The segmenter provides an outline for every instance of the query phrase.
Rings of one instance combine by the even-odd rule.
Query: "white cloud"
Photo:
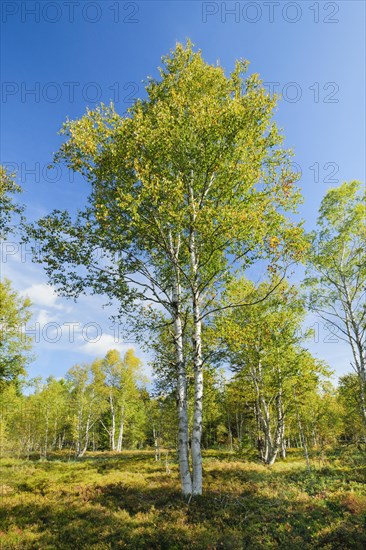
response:
[[[58,309],[63,309],[62,305],[57,303],[58,296],[52,286],[42,283],[35,283],[20,292],[21,296],[28,296],[33,304],[36,306],[54,307]]]
[[[116,342],[114,337],[110,334],[94,335],[92,337],[91,333],[90,335],[84,335],[84,341],[88,338],[89,340],[79,347],[81,352],[94,357],[98,357],[105,356],[108,351],[112,349],[117,349],[121,354],[125,353],[129,349],[135,349],[135,346],[133,344]],[[94,342],[91,340],[95,338],[97,340]]]
[[[55,317],[50,315],[48,311],[45,309],[40,309],[37,314],[35,320],[35,322],[42,326],[47,325],[47,324],[52,322],[56,322],[56,318]]]

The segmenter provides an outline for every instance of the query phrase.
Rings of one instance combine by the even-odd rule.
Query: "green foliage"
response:
[[[355,443],[365,441],[365,427],[360,414],[360,405],[359,378],[355,373],[351,373],[343,376],[339,379],[338,394],[338,399],[339,403],[342,408],[342,415],[344,426],[343,439],[346,441]]]
[[[300,199],[290,167],[291,153],[281,148],[282,137],[271,119],[275,101],[266,91],[257,74],[244,79],[247,63],[239,60],[228,78],[221,67],[208,65],[188,41],[186,46],[178,45],[163,61],[159,80],[150,79],[146,88],[147,100],[137,100],[124,118],[117,114],[112,106],[101,105],[78,120],[65,122],[61,133],[67,138],[54,159],[82,174],[91,185],[88,207],[73,221],[67,212],[54,212],[29,229],[29,235],[37,239],[44,253],[40,255],[50,278],[62,293],[75,296],[90,289],[119,299],[122,309],[129,310],[133,299],[161,303],[171,314],[175,307],[170,295],[173,274],[179,265],[182,286],[189,289],[192,276],[190,236],[194,235],[199,263],[200,290],[208,292],[216,285],[220,286],[229,273],[228,254],[238,264],[247,266],[259,258],[268,258],[275,265],[301,257],[306,247],[301,228],[284,215],[285,210],[294,210]],[[96,261],[94,252],[97,247],[101,261]]]
[[[239,301],[249,305],[233,309],[224,309],[223,313],[219,313],[212,331],[212,337],[228,361],[231,369],[237,373],[234,383],[238,391],[241,384],[246,396],[246,407],[250,406],[255,410],[257,427],[251,430],[258,433],[258,444],[265,461],[269,463],[276,458],[277,453],[284,442],[287,422],[287,437],[291,435],[291,425],[299,422],[300,410],[307,406],[311,395],[316,396],[320,378],[329,374],[328,369],[319,361],[314,359],[302,345],[306,335],[302,334],[302,325],[305,315],[304,303],[295,287],[291,286],[285,281],[278,281],[262,283],[257,287],[251,282],[244,279],[237,279],[229,285],[223,299],[223,307],[233,301],[232,294]]]
[[[352,365],[358,376],[358,386],[357,390],[360,414],[366,428],[366,304],[365,299],[366,277],[366,259],[365,192],[360,182],[350,181],[328,191],[323,200],[319,212],[318,231],[312,235],[312,246],[309,256],[309,265],[307,283],[309,290],[309,307],[332,327],[336,336],[349,344],[352,355]]]
[[[13,232],[13,227],[10,225],[12,221],[14,214],[18,215],[22,214],[24,208],[13,201],[13,194],[22,192],[20,186],[15,183],[14,178],[14,174],[9,173],[1,164],[0,166],[0,236],[3,240],[9,233]]]
[[[4,279],[0,284],[0,394],[5,384],[16,381],[20,375],[25,374],[25,367],[30,359],[29,351],[31,348],[31,339],[24,332],[28,321],[31,317],[30,307],[31,303],[29,299],[20,297],[16,291],[12,290],[10,280]]]
[[[311,304],[316,309],[326,308],[333,304],[333,312],[344,309],[348,294],[348,299],[356,304],[360,301],[359,306],[355,312],[356,320],[360,325],[360,329],[364,329],[365,306],[362,300],[366,278],[365,250],[364,246],[366,234],[365,222],[365,195],[362,191],[362,183],[353,181],[328,191],[320,205],[318,223],[318,231],[312,234],[313,246],[309,257],[311,265],[316,271],[315,278],[308,277],[308,283],[312,285]],[[342,319],[338,319],[341,333],[348,329],[341,323]],[[319,280],[320,286],[314,285]]]

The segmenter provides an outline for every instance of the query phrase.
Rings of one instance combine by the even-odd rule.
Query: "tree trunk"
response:
[[[184,360],[183,337],[183,328],[181,316],[181,297],[180,274],[178,267],[178,260],[180,245],[180,241],[179,237],[176,247],[174,247],[172,234],[169,234],[169,241],[170,251],[175,270],[175,278],[172,295],[173,322],[175,354],[177,373],[177,400],[178,422],[178,445],[179,467],[181,482],[182,494],[187,496],[192,494],[192,480],[189,463],[189,433],[188,414],[187,391],[187,382],[186,365]]]
[[[44,453],[44,457],[46,457],[47,456],[48,444],[49,424],[49,409],[47,405],[46,414],[46,427],[45,434]]]
[[[124,426],[125,422],[124,413],[124,408],[122,405],[121,409],[121,413],[119,429],[117,444],[116,451],[121,453],[123,444]]]
[[[87,450],[89,442],[89,441],[90,421],[91,417],[89,412],[88,416],[85,431],[85,435],[84,446],[80,452],[79,451],[78,458],[79,458],[83,456]]]
[[[112,393],[110,393],[109,398],[110,405],[111,419],[110,441],[110,447],[113,452],[115,449],[115,411]]]
[[[298,425],[299,429],[300,439],[304,452],[305,455],[307,470],[309,474],[311,470],[310,463],[310,462],[307,445],[306,438],[304,433],[299,410],[296,392],[294,388],[294,394],[295,402],[297,417]]]
[[[366,427],[366,398],[365,394],[366,390],[366,365],[364,339],[362,336],[362,329],[355,317],[352,301],[346,279],[343,276],[342,279],[344,294],[346,298],[341,300],[345,315],[345,319],[346,331],[354,359],[354,366],[359,382],[359,387],[360,409],[362,419],[365,427]]]
[[[190,187],[190,199],[193,212],[192,217],[192,226],[189,241],[189,247],[192,275],[193,279],[192,284],[193,335],[192,337],[193,349],[194,383],[194,406],[193,427],[191,448],[192,460],[192,477],[193,481],[192,490],[194,495],[202,495],[202,459],[201,446],[203,419],[202,413],[203,399],[203,372],[202,349],[202,337],[201,339],[202,327],[201,310],[199,286],[198,259],[196,245],[194,224],[196,219],[196,214],[192,187]]]
[[[232,432],[230,419],[230,415],[229,414],[227,415],[228,421],[228,427],[229,443],[229,447],[231,452],[233,452],[233,436]]]
[[[276,457],[274,454],[273,442],[271,430],[271,425],[270,414],[269,409],[265,400],[263,396],[260,396],[258,405],[258,411],[260,420],[263,428],[264,438],[264,448],[262,452],[263,459],[265,464],[269,465],[273,463]]]
[[[281,448],[281,455],[282,459],[286,459],[287,452],[286,451],[286,442],[285,438],[282,439]]]
[[[261,418],[264,429],[265,442],[264,455],[264,462],[268,465],[273,465],[276,460],[279,451],[283,444],[284,432],[284,414],[282,402],[282,392],[280,391],[276,399],[277,403],[276,407],[277,413],[277,423],[275,432],[273,437],[271,429],[271,422],[269,409],[262,395],[261,400],[261,404],[264,411],[260,410]]]
[[[198,295],[194,296],[194,318],[193,337],[194,359],[194,409],[193,426],[191,450],[192,456],[193,486],[193,495],[202,495],[202,461],[201,444],[203,419],[202,414],[203,392],[203,367],[202,362],[201,321],[200,317],[201,315]]]
[[[155,457],[155,461],[159,461],[161,457],[160,454],[159,438],[158,435],[155,425],[153,425],[153,435],[154,443]]]
[[[177,314],[174,322],[175,342],[177,366],[178,373],[177,382],[177,397],[178,419],[178,440],[179,466],[182,490],[183,495],[192,495],[192,481],[189,464],[189,448],[188,443],[189,439],[188,430],[187,392],[187,385],[186,368],[183,353],[183,343],[182,324],[180,316]]]

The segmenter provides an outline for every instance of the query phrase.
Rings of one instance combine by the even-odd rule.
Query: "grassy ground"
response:
[[[205,481],[205,495],[188,503],[180,497],[177,467],[172,458],[168,469],[164,460],[155,463],[152,452],[140,451],[120,454],[93,453],[77,461],[68,461],[67,456],[55,455],[46,460],[32,460],[0,459],[1,475],[0,548],[35,549],[168,549],[260,549],[285,548],[290,550],[311,548],[334,549],[366,549],[366,466],[362,456],[334,457],[325,466],[317,465],[310,476],[306,473],[304,463],[299,455],[291,454],[286,462],[278,462],[271,468],[240,460],[233,455],[216,452],[207,452],[204,459]]]

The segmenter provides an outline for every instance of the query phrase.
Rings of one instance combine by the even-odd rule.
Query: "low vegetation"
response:
[[[47,459],[26,459],[2,458],[1,548],[36,549],[61,548],[93,549],[128,548],[173,549],[188,548],[206,549],[315,548],[363,549],[366,544],[366,463],[361,452],[348,447],[321,460],[313,457],[311,474],[307,473],[305,463],[299,451],[289,451],[286,461],[279,460],[271,467],[241,458],[233,453],[214,451],[205,451],[203,462],[206,488],[203,496],[189,500],[181,496],[178,468],[173,451],[163,452],[160,461],[155,461],[153,451],[125,451],[121,453],[88,453],[81,459],[70,459],[67,453],[54,453]]]

